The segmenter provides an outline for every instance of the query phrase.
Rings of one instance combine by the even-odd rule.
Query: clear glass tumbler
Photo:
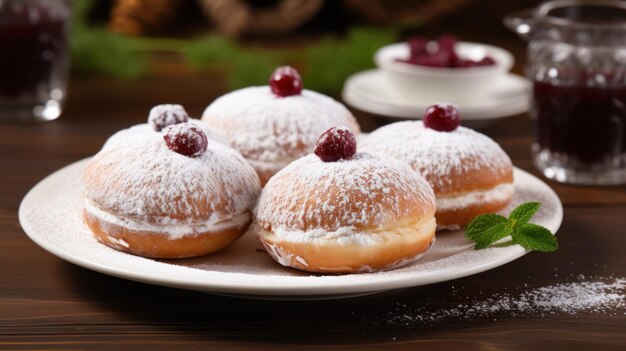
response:
[[[596,185],[626,184],[626,1],[614,0],[556,0],[541,4],[538,8],[517,13],[505,18],[505,24],[529,42],[526,68],[527,76],[533,83],[533,108],[531,114],[534,119],[534,141],[532,148],[534,162],[547,178],[566,183]]]
[[[68,44],[68,34],[70,22],[70,0],[0,0],[0,120],[52,120],[57,118],[61,113],[66,91],[67,78],[69,67]]]

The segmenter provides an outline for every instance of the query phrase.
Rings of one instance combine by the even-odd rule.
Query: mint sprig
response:
[[[468,225],[465,232],[465,236],[476,243],[474,248],[477,250],[485,248],[506,237],[511,236],[513,242],[527,249],[543,252],[552,252],[557,250],[558,244],[556,237],[546,228],[536,224],[528,223],[540,208],[541,204],[537,202],[529,202],[521,204],[510,213],[508,218],[495,214],[487,214],[478,216],[471,221]]]

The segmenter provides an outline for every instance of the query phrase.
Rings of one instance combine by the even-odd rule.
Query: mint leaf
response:
[[[507,236],[511,235],[513,228],[507,218],[496,214],[485,214],[476,217],[468,225],[465,232],[465,236],[472,241],[476,242],[475,249],[482,249]]]
[[[497,214],[484,214],[476,217],[469,223],[467,227],[465,232],[465,236],[470,239],[473,240],[479,237],[481,232],[487,229],[496,225],[510,222],[507,218]]]
[[[474,248],[477,250],[485,248],[489,246],[499,240],[512,234],[514,228],[508,223],[502,223],[494,226],[482,232],[481,238],[477,240]]]
[[[556,237],[547,229],[539,225],[528,223],[541,206],[540,202],[529,202],[520,205],[509,214],[509,218],[496,214],[489,214],[479,215],[470,222],[466,228],[465,233],[466,238],[475,242],[475,249],[478,250],[489,246],[501,239],[510,235],[512,238],[512,242],[518,244],[527,249],[535,250],[543,252],[551,252],[558,249],[558,243]]]
[[[522,225],[527,223],[535,214],[539,209],[541,207],[541,203],[537,202],[529,202],[521,204],[517,207],[510,213],[509,218],[510,220],[514,220],[517,225]]]
[[[513,241],[525,248],[542,252],[552,252],[558,250],[558,243],[556,237],[547,229],[541,226],[534,224],[527,223],[522,225],[516,225],[512,234]]]

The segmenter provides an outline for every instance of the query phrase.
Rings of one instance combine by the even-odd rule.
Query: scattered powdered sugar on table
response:
[[[487,298],[478,300],[469,297],[470,301],[461,303],[455,306],[433,309],[436,300],[426,301],[415,308],[402,304],[394,305],[395,310],[384,314],[383,319],[376,322],[384,324],[403,325],[407,326],[451,320],[469,320],[494,317],[503,315],[511,317],[526,315],[541,316],[561,314],[598,313],[613,315],[621,314],[626,312],[626,278],[615,278],[607,277],[588,280],[581,274],[575,281],[544,286],[523,291],[517,294],[505,293],[495,293]]]

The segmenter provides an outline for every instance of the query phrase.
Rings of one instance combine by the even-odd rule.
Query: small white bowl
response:
[[[408,43],[396,43],[381,48],[375,53],[374,60],[384,73],[397,96],[409,102],[417,96],[422,100],[445,101],[455,102],[457,100],[472,98],[478,98],[489,90],[489,86],[495,86],[495,80],[502,78],[510,70],[515,60],[511,53],[503,49],[493,46],[478,43],[464,42],[459,42],[455,47],[457,54],[462,58],[476,60],[489,56],[495,60],[495,65],[461,68],[443,68],[423,66],[396,61],[396,59],[405,59],[409,57],[410,51]]]

